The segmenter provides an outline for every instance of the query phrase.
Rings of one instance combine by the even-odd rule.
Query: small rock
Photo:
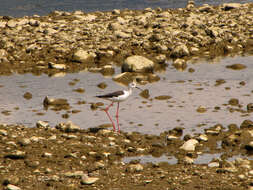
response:
[[[245,149],[249,151],[253,151],[253,141],[249,142],[249,143],[245,145]]]
[[[48,64],[48,68],[51,69],[65,70],[66,69],[66,65],[64,64],[56,64],[52,62],[49,62]]]
[[[181,149],[187,151],[195,151],[195,148],[196,146],[199,142],[195,139],[190,139],[184,143],[180,148]]]
[[[106,65],[102,67],[100,71],[100,73],[101,73],[105,76],[110,76],[114,74],[115,72],[115,70],[113,66],[109,65]]]
[[[68,172],[64,173],[64,176],[72,178],[81,178],[83,175],[84,177],[84,175],[83,171],[76,171],[72,172]]]
[[[43,155],[43,157],[51,158],[52,157],[52,153],[45,152]]]
[[[23,146],[27,146],[27,145],[31,144],[31,140],[28,138],[23,138],[19,140],[18,143]]]
[[[253,122],[250,120],[244,120],[240,126],[241,129],[253,129]]]
[[[172,141],[178,139],[179,139],[179,137],[172,135],[168,135],[167,138],[168,141]]]
[[[50,98],[47,96],[46,96],[43,102],[43,103],[44,106],[48,106],[52,105],[56,106],[59,105],[57,106],[62,105],[69,105],[66,99],[62,99],[60,98],[58,99]]]
[[[229,65],[225,67],[233,70],[241,70],[246,68],[246,66],[242,64],[231,64],[233,65]]]
[[[219,162],[210,162],[208,165],[208,167],[219,167],[220,166]]]
[[[247,111],[249,112],[253,112],[253,103],[249,103],[247,106]]]
[[[81,180],[81,184],[90,185],[94,183],[100,179],[96,177],[90,177],[87,175],[83,175]]]
[[[222,5],[222,9],[226,11],[228,11],[232,9],[237,9],[243,6],[241,5],[243,4],[237,3],[225,3]]]
[[[24,159],[26,156],[26,152],[21,151],[17,150],[14,150],[14,151],[4,156],[5,158],[16,159]]]
[[[246,176],[242,174],[241,174],[237,176],[239,177],[238,178],[241,180],[245,179]]]
[[[6,130],[2,129],[0,129],[0,135],[7,136],[8,134]]]
[[[42,137],[33,136],[29,139],[33,142],[39,142],[40,140],[44,140],[46,138]]]
[[[178,70],[183,70],[187,68],[187,64],[185,60],[183,59],[177,58],[179,59],[175,59],[173,62],[173,66]]]
[[[208,141],[208,136],[206,134],[202,134],[200,135],[199,135],[197,139],[201,141],[205,141],[204,142]]]
[[[190,54],[188,48],[185,44],[182,44],[178,45],[173,49],[171,53],[171,57],[178,58],[184,57],[185,56],[189,56]]]
[[[22,189],[17,186],[10,184],[7,185],[7,190],[20,190]]]
[[[196,111],[200,113],[204,113],[208,110],[203,106],[199,106]]]
[[[60,131],[69,132],[77,132],[81,130],[82,129],[78,126],[74,124],[70,121],[69,121],[65,123],[59,123],[56,127],[56,128],[62,130]]]
[[[73,61],[82,62],[80,63],[85,63],[93,60],[96,56],[96,54],[90,51],[85,50],[81,49],[77,50],[73,55]]]
[[[36,123],[36,127],[39,128],[48,128],[49,126],[48,122],[42,121],[37,121]]]
[[[233,106],[238,106],[239,104],[239,100],[235,98],[231,98],[233,99],[230,99],[228,103]]]
[[[185,156],[182,161],[183,161],[184,164],[193,164],[194,162],[194,158],[188,157],[190,156]]]
[[[32,98],[32,94],[30,92],[26,92],[23,96],[24,98],[28,100]]]
[[[129,172],[138,172],[143,171],[144,167],[140,164],[139,163],[137,164],[131,164],[125,169]]]

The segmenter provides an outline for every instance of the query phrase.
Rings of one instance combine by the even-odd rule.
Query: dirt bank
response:
[[[163,189],[225,189],[237,190],[242,189],[252,189],[253,169],[253,161],[248,159],[252,155],[253,145],[252,126],[252,121],[246,120],[240,126],[232,125],[228,126],[229,130],[225,130],[223,126],[218,124],[206,130],[204,134],[199,134],[194,136],[186,135],[182,137],[182,129],[178,128],[162,133],[158,136],[135,133],[115,133],[110,130],[99,128],[95,128],[87,130],[83,130],[78,126],[71,123],[62,123],[53,128],[39,124],[34,128],[29,128],[18,125],[0,125],[0,148],[1,152],[0,161],[0,178],[1,188],[6,189],[13,189],[13,185],[18,189],[133,189],[152,189],[156,188]],[[139,156],[141,155],[151,155],[156,159],[163,155],[168,156],[168,161],[164,162],[150,163],[144,163],[137,159],[124,163],[122,158],[132,156]],[[193,162],[201,155],[215,153],[221,154],[220,158],[215,158],[208,163],[198,165]],[[174,156],[177,160],[177,164],[170,164],[169,159]],[[230,161],[230,157],[237,157]]]

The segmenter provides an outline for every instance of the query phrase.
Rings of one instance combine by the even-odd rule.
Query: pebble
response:
[[[202,134],[198,136],[197,139],[201,141],[207,142],[208,140],[208,136],[206,134]]]
[[[43,152],[43,156],[49,158],[53,157],[52,156],[52,153],[45,152],[44,154]]]
[[[195,151],[195,148],[198,143],[199,145],[199,142],[195,139],[190,139],[184,143],[180,148],[181,149],[187,151]]]
[[[70,121],[69,121],[65,123],[59,123],[56,127],[56,128],[62,130],[60,131],[69,132],[77,132],[81,130],[81,128]]]
[[[93,184],[99,180],[99,178],[95,177],[89,177],[88,175],[84,174],[81,179],[81,184],[88,185],[89,185]]]
[[[219,167],[220,166],[219,162],[210,162],[208,165],[208,167]]]
[[[10,184],[7,185],[7,190],[20,190],[22,189],[17,186]]]
[[[68,172],[64,173],[64,176],[72,178],[81,178],[84,174],[84,172],[82,171],[75,171],[73,172]]]
[[[7,136],[8,134],[6,130],[2,129],[0,129],[0,135]]]
[[[26,152],[18,150],[14,150],[14,151],[4,156],[5,158],[18,159],[24,159],[26,155]]]
[[[18,143],[23,146],[27,146],[27,145],[31,144],[31,140],[28,138],[23,138],[19,140]]]
[[[37,121],[36,123],[36,127],[39,128],[48,128],[49,127],[49,123],[44,121]]]
[[[179,137],[172,135],[167,135],[167,139],[168,141],[172,141],[178,139],[179,139]]]
[[[130,164],[126,169],[126,171],[131,172],[138,172],[143,171],[144,167],[140,164]]]

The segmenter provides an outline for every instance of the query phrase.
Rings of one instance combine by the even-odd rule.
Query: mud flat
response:
[[[205,130],[205,133],[192,136],[188,135],[182,136],[182,128],[177,128],[164,132],[159,135],[147,135],[134,132],[130,133],[115,133],[102,127],[85,130],[70,122],[61,123],[54,127],[49,126],[42,122],[37,122],[37,127],[33,128],[17,125],[0,125],[0,148],[1,152],[0,177],[1,188],[6,189],[132,189],[152,189],[156,188],[183,189],[232,189],[237,190],[252,189],[253,169],[252,153],[253,149],[253,121],[246,120],[239,126],[234,124],[224,127],[220,123]],[[152,155],[153,161],[161,156],[168,157],[167,161],[152,163],[152,160],[143,162],[137,159],[144,155]],[[221,155],[203,164],[194,164],[198,157],[202,157],[206,154]],[[137,158],[128,162],[123,162],[123,158],[133,157]],[[170,164],[170,160],[173,156],[176,160],[176,164]]]

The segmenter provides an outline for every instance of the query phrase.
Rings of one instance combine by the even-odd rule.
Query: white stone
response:
[[[66,65],[64,64],[56,64],[52,62],[49,62],[48,64],[48,68],[56,69],[61,70],[65,70],[66,69]]]
[[[207,165],[210,167],[219,167],[219,162],[211,162]]]
[[[7,185],[7,190],[20,190],[22,189],[14,185],[10,184]]]
[[[198,140],[202,141],[206,141],[204,142],[208,141],[208,136],[205,134],[201,134],[200,136],[199,134]]]
[[[195,151],[195,148],[196,146],[199,142],[195,139],[190,139],[184,143],[180,148],[181,149],[187,151]]]
[[[82,184],[90,185],[94,183],[100,179],[96,177],[88,177],[87,175],[83,175],[81,181]]]
[[[52,153],[45,152],[43,155],[44,157],[51,158],[52,157]]]
[[[41,120],[37,121],[36,126],[38,128],[48,128],[49,126],[48,122],[40,121]]]

